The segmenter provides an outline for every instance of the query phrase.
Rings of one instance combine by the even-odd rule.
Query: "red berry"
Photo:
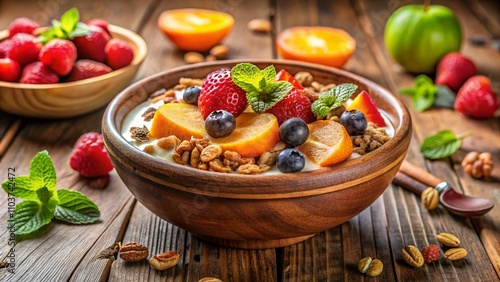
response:
[[[7,54],[11,48],[11,41],[10,39],[6,39],[2,41],[0,41],[0,58],[4,58],[7,57]]]
[[[313,122],[316,118],[311,109],[311,102],[308,97],[303,94],[305,90],[296,88],[294,87],[285,97],[285,98],[269,109],[266,112],[274,115],[278,120],[279,124],[281,124],[286,120],[295,117],[299,117],[307,123]]]
[[[17,82],[21,73],[21,68],[19,64],[15,61],[12,60],[8,58],[0,58],[0,81],[15,82]]]
[[[212,112],[216,110],[225,110],[231,113],[235,118],[244,111],[248,104],[245,91],[237,86],[232,80],[230,69],[220,69],[208,74],[202,86],[198,99],[198,105],[204,119]]]
[[[455,110],[466,116],[473,118],[489,118],[493,117],[495,112],[499,105],[496,95],[492,89],[490,81],[486,76],[477,75],[468,79],[460,89],[457,95],[454,106]]]
[[[67,81],[75,81],[94,77],[98,76],[112,72],[112,69],[106,65],[95,61],[89,60],[78,60],[74,65],[68,77]]]
[[[444,56],[440,61],[437,67],[436,73],[436,77],[435,81],[437,85],[445,85],[455,92],[457,92],[464,83],[471,77],[477,74],[477,69],[475,65],[471,60],[456,52],[452,52]]]
[[[101,28],[111,37],[111,34],[109,30],[109,25],[105,20],[101,19],[92,19],[86,23],[88,24],[86,25],[91,26],[97,26]]]
[[[441,253],[440,252],[440,247],[435,244],[431,244],[431,245],[424,247],[421,251],[422,256],[423,256],[425,264],[426,263],[430,263],[436,261],[440,258]]]
[[[43,46],[39,54],[39,60],[49,67],[60,76],[64,76],[68,74],[71,70],[77,58],[77,51],[75,45],[71,41],[63,39],[53,39]]]
[[[70,164],[71,168],[79,172],[80,175],[84,177],[97,177],[106,176],[113,168],[113,167],[108,154],[104,146],[102,135],[96,132],[84,133],[77,141],[70,156]]]
[[[9,29],[9,37],[13,37],[16,34],[20,33],[33,34],[33,33],[39,26],[36,22],[28,18],[23,17],[15,19],[11,22],[8,31]]]
[[[11,38],[10,43],[10,49],[7,53],[7,57],[17,61],[20,65],[24,66],[30,63],[34,62],[38,60],[38,56],[42,46],[41,42],[39,42],[35,36],[28,34],[22,33],[18,33]]]
[[[106,59],[105,49],[106,43],[110,40],[110,36],[101,28],[97,26],[89,26],[90,33],[84,36],[76,37],[73,40],[78,52],[78,59],[88,59],[104,63]]]
[[[50,68],[39,61],[37,61],[28,65],[23,69],[20,80],[19,82],[23,83],[34,84],[50,84],[59,82],[59,76],[50,69]]]
[[[108,66],[115,70],[126,66],[130,64],[134,57],[133,49],[131,47],[128,43],[118,38],[114,38],[109,41],[108,42],[105,47],[105,51],[107,60],[106,61]]]

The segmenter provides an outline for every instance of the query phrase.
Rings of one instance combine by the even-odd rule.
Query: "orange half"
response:
[[[355,39],[342,29],[326,27],[314,26],[312,27],[292,27],[284,30],[278,34],[276,41],[276,46],[278,54],[285,59],[296,60],[320,64],[340,68],[348,61],[354,52],[356,47]]]
[[[232,28],[234,23],[234,18],[230,15],[226,13],[211,10],[199,9],[177,9],[163,12],[158,19],[158,26],[164,33],[180,50],[187,51],[191,51],[206,52],[219,43],[228,35]]]

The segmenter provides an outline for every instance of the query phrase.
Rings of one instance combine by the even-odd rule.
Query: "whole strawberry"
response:
[[[36,22],[28,18],[23,17],[15,19],[11,22],[8,29],[9,33],[9,37],[13,37],[16,34],[20,33],[33,34],[33,33],[39,26]]]
[[[286,120],[295,117],[299,117],[307,123],[313,122],[316,118],[311,109],[311,102],[308,97],[304,96],[304,89],[299,89],[294,87],[285,97],[285,98],[269,109],[266,112],[274,115],[278,120],[279,124],[283,123]]]
[[[95,18],[97,19],[92,19],[89,21],[87,23],[88,26],[97,26],[101,28],[111,37],[111,33],[109,30],[109,26],[108,22],[102,19],[101,19]]]
[[[105,49],[106,43],[110,40],[110,36],[101,28],[97,26],[89,26],[90,33],[84,36],[76,37],[73,40],[78,52],[78,59],[88,59],[104,63],[106,59]]]
[[[10,48],[7,53],[7,57],[17,62],[23,66],[38,60],[38,56],[42,46],[41,42],[39,42],[35,36],[29,34],[23,33],[18,33],[11,38],[10,43]]]
[[[50,84],[59,82],[59,76],[50,69],[50,68],[39,61],[36,61],[26,66],[22,71],[21,77],[19,81],[20,83],[35,84]]]
[[[39,54],[39,60],[49,67],[60,76],[64,76],[68,74],[72,69],[75,62],[77,58],[77,51],[75,45],[71,41],[63,39],[53,39],[43,46]]]
[[[79,60],[75,62],[75,63],[71,71],[68,76],[67,81],[76,81],[94,77],[109,73],[113,70],[110,67],[102,63],[90,60]]]
[[[244,111],[248,104],[245,91],[238,87],[233,81],[231,77],[231,71],[228,69],[220,69],[222,70],[217,70],[209,74],[206,78],[202,86],[198,99],[198,105],[204,119],[212,112],[216,110],[225,110],[231,113],[235,118]]]
[[[8,56],[7,55],[8,52],[11,48],[11,40],[9,39],[4,39],[6,40],[0,41],[0,58],[4,58]]]
[[[0,58],[0,81],[15,82],[17,82],[19,79],[21,71],[20,65],[15,61],[12,60],[8,58]]]
[[[479,74],[468,79],[458,92],[454,105],[455,110],[466,116],[473,118],[489,118],[493,117],[495,112],[498,107],[498,101],[496,95],[491,87],[491,81],[486,77]]]
[[[435,244],[431,244],[431,245],[424,247],[421,251],[422,256],[423,256],[425,264],[426,263],[430,263],[436,261],[440,258],[441,255],[439,246]]]
[[[95,132],[84,133],[77,141],[70,156],[70,164],[71,168],[79,172],[81,176],[91,178],[105,176],[113,169],[113,167],[108,154],[104,146],[104,144],[101,133]]]
[[[438,85],[445,85],[447,86],[456,93],[465,82],[471,77],[477,74],[477,69],[474,63],[469,59],[461,54],[457,52],[453,52],[444,56],[439,62],[436,71],[436,76],[435,83]]]
[[[130,45],[126,42],[122,40],[117,38],[112,38],[114,39],[109,40],[105,47],[106,59],[107,65],[111,67],[114,71],[130,64],[134,58],[134,54],[133,50]]]

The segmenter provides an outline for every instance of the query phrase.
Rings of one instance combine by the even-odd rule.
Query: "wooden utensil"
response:
[[[467,196],[457,192],[447,183],[419,167],[412,164],[406,161],[404,161],[394,179],[392,182],[420,196],[423,190],[430,186],[436,188],[440,194],[440,203],[451,212],[458,215],[468,217],[480,216],[483,215],[492,209],[494,205],[493,201],[487,199]]]

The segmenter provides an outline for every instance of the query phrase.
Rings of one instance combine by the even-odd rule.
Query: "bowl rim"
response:
[[[139,80],[122,91],[108,104],[102,120],[102,130],[104,142],[112,158],[124,160],[120,162],[127,170],[148,172],[140,176],[157,183],[171,176],[181,176],[189,179],[204,178],[210,178],[211,186],[196,187],[197,183],[169,183],[169,187],[186,192],[213,197],[259,199],[271,199],[301,197],[322,194],[349,188],[360,183],[366,182],[389,171],[400,164],[406,156],[406,152],[412,135],[410,114],[404,103],[387,89],[368,79],[356,74],[341,69],[315,64],[290,60],[276,59],[235,59],[219,61],[199,63],[172,68]],[[400,125],[394,128],[395,132],[394,136],[383,146],[374,151],[370,152],[370,157],[377,158],[385,156],[385,159],[391,159],[389,164],[371,174],[361,177],[354,177],[347,182],[337,183],[330,185],[333,179],[331,174],[336,172],[344,175],[349,175],[349,166],[356,166],[361,167],[361,171],[368,171],[367,155],[345,161],[330,167],[320,168],[316,170],[285,174],[270,174],[263,174],[246,175],[234,173],[228,174],[207,171],[180,165],[148,154],[128,143],[121,133],[121,125],[115,125],[115,117],[124,101],[132,95],[128,92],[148,81],[161,80],[161,77],[169,74],[192,70],[198,67],[227,67],[243,62],[249,62],[254,64],[295,65],[300,67],[311,68],[356,80],[366,85],[368,89],[380,91],[392,104],[399,105],[395,110],[401,121]],[[407,143],[404,152],[398,156],[391,153],[404,139]],[[237,187],[226,186],[228,175],[233,180],[241,185]],[[287,187],[278,188],[277,183]],[[295,183],[288,187],[285,183]]]
[[[0,87],[17,89],[36,90],[43,90],[56,88],[61,89],[69,88],[96,82],[119,76],[142,64],[147,54],[147,44],[141,36],[131,30],[115,25],[109,24],[108,27],[111,33],[124,37],[131,41],[135,45],[137,46],[137,51],[134,55],[134,59],[128,66],[118,69],[106,74],[73,82],[63,82],[47,84],[32,84],[0,81]],[[0,41],[6,39],[8,35],[8,30],[2,30],[0,33]]]

